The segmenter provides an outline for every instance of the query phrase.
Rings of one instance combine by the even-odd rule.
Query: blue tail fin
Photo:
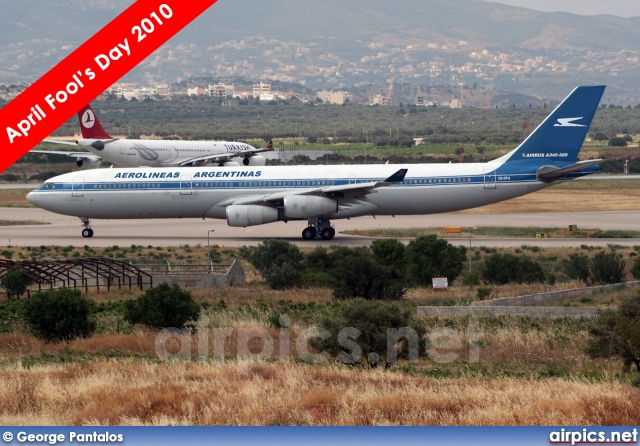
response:
[[[575,89],[526,139],[520,146],[499,160],[507,163],[522,162],[545,164],[562,163],[575,163],[592,121],[604,91],[605,86],[580,86]]]

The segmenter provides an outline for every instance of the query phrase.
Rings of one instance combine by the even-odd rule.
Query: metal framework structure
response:
[[[84,288],[86,293],[90,287],[99,290],[103,288],[109,290],[113,287],[145,288],[153,286],[153,280],[152,275],[124,261],[105,258],[87,258],[75,260],[58,260],[18,261],[0,260],[0,277],[16,265],[21,266],[27,275],[31,278],[32,282],[30,289],[35,289],[36,285],[38,290],[58,288]]]

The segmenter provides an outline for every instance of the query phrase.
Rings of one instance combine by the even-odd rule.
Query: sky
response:
[[[545,12],[562,11],[583,15],[589,15],[610,14],[623,17],[635,17],[640,16],[640,0],[489,0],[497,3],[501,3]]]

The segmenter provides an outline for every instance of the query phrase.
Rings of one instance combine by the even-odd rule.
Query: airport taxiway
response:
[[[630,230],[640,230],[640,211],[582,212],[567,212],[524,214],[443,214],[416,216],[396,216],[366,217],[333,221],[338,232],[332,241],[303,241],[300,235],[307,222],[300,221],[285,223],[281,222],[245,228],[228,227],[225,220],[175,219],[147,220],[92,220],[92,226],[96,234],[91,238],[82,238],[81,232],[82,227],[78,218],[59,215],[35,208],[0,208],[0,220],[33,220],[49,224],[24,226],[0,226],[0,246],[34,246],[45,245],[106,247],[115,245],[122,246],[138,245],[151,246],[206,245],[209,235],[211,244],[228,247],[233,247],[257,245],[268,238],[282,238],[302,247],[339,245],[348,246],[367,246],[378,237],[344,235],[340,231],[385,228],[404,228],[462,226],[467,233],[468,228],[478,226],[551,227],[565,228],[573,224],[583,228]],[[526,244],[542,247],[578,247],[583,244],[594,246],[605,246],[612,243],[627,246],[640,245],[640,239],[485,238],[472,236],[472,246],[515,247]],[[469,246],[469,237],[449,239],[450,243]]]

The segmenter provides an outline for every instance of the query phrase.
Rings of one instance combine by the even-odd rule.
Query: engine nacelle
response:
[[[265,166],[266,164],[266,159],[264,156],[260,155],[254,155],[249,157],[245,157],[241,163],[245,166]]]
[[[76,161],[76,165],[79,167],[83,167],[87,169],[94,169],[99,168],[101,164],[101,160],[95,160],[79,158]]]
[[[278,221],[278,209],[266,206],[252,205],[234,205],[226,207],[226,214],[228,225],[232,227],[244,227],[264,224]]]
[[[227,162],[220,163],[219,166],[222,167],[230,167],[239,166],[241,165],[237,162],[233,161],[225,161]]]
[[[303,219],[323,215],[332,214],[338,211],[338,204],[337,200],[325,197],[298,195],[292,195],[284,197],[284,212],[286,217],[299,219]]]

